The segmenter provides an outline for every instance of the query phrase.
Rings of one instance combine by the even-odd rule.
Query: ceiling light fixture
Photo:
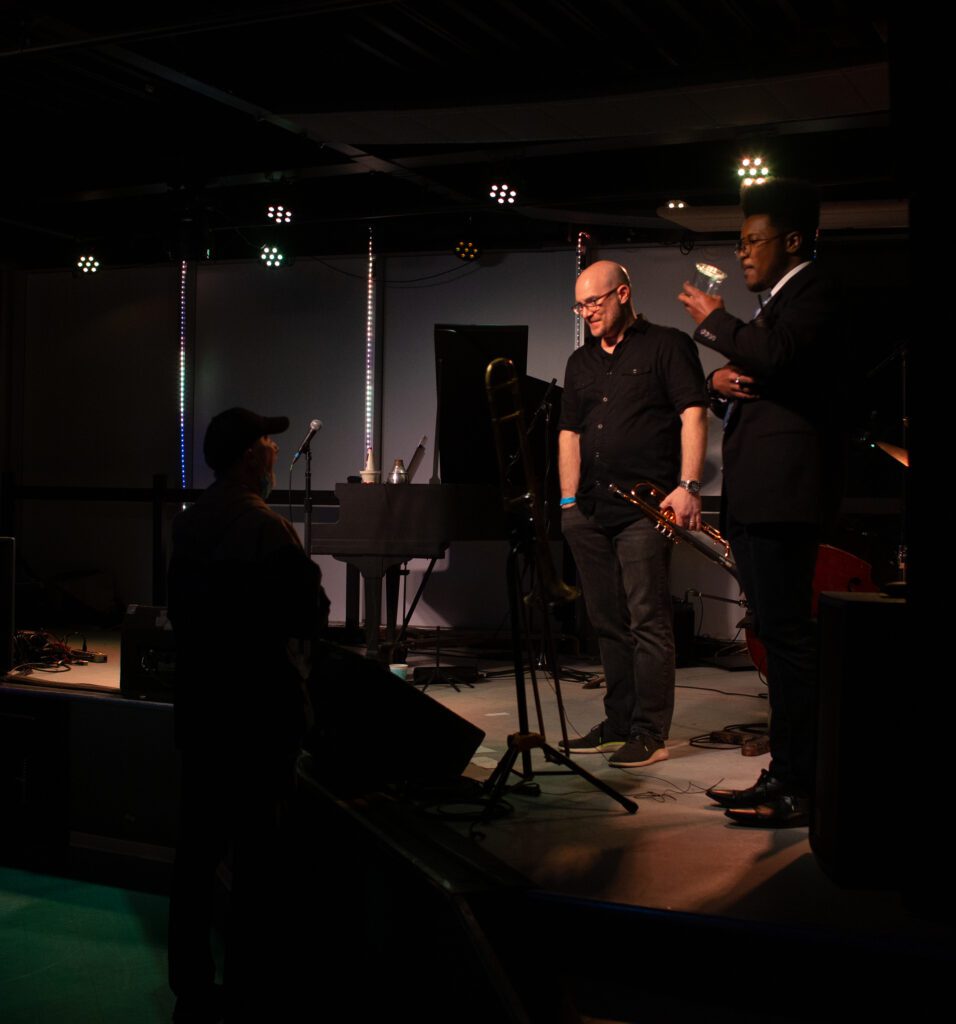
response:
[[[460,259],[465,262],[472,262],[480,258],[481,254],[481,247],[475,240],[463,239],[456,242],[454,249],[454,254]]]
[[[260,247],[260,259],[266,267],[275,268],[279,268],[284,265],[285,257],[284,252],[276,246],[265,244]]]
[[[78,257],[76,263],[76,267],[78,271],[84,274],[90,274],[98,272],[100,266],[100,262],[93,254],[83,254]]]
[[[770,176],[770,169],[763,157],[759,156],[743,157],[737,170],[737,174],[743,187],[750,187],[754,185],[762,185]]]
[[[292,217],[292,211],[288,208],[280,204],[268,205],[267,212],[267,217],[277,224],[287,224],[291,223]]]

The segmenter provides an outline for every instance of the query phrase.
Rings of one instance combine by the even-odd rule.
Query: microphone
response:
[[[322,428],[322,422],[318,419],[313,419],[310,423],[310,428],[307,434],[301,443],[292,460],[290,467],[294,466],[303,453],[308,451],[312,440],[317,432]]]

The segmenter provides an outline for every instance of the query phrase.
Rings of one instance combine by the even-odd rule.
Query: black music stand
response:
[[[529,666],[539,723],[540,733],[530,733],[524,674],[524,645],[530,645],[530,633],[527,629],[527,619],[520,611],[524,602],[517,565],[519,557],[529,558],[526,541],[516,531],[508,558],[507,571],[519,727],[519,731],[508,736],[508,748],[483,786],[488,799],[481,820],[489,820],[493,808],[508,789],[536,796],[541,791],[533,781],[536,774],[543,775],[574,773],[619,803],[630,815],[637,812],[638,804],[586,770],[565,753],[547,743],[544,731],[534,661],[530,661]],[[542,636],[547,658],[552,666],[556,692],[560,693],[559,671],[548,616],[549,610],[539,587],[538,600],[542,615]],[[541,749],[547,761],[564,766],[562,770],[534,771],[531,760],[532,749]],[[506,782],[512,770],[520,776],[521,781],[509,787]],[[563,738],[567,740],[565,717],[562,706],[560,715]],[[523,763],[520,772],[514,768],[519,757]]]
[[[543,531],[540,503],[533,476],[514,366],[507,360],[496,361],[487,368],[486,389],[494,429],[503,500],[511,522],[511,544],[506,568],[519,730],[508,737],[508,748],[484,786],[488,800],[481,820],[487,820],[508,787],[508,777],[513,770],[522,781],[509,788],[535,796],[541,791],[533,781],[535,774],[576,774],[634,814],[639,805],[583,768],[568,755],[547,743],[528,620],[528,603],[522,591],[518,566],[519,558],[534,568],[535,587],[530,599],[540,610],[543,647],[547,664],[551,665],[563,741],[569,742],[560,686],[560,672],[550,624],[550,606],[579,593],[554,584],[555,577]],[[540,732],[530,732],[524,672],[525,648],[530,656],[529,670]],[[541,748],[548,762],[563,765],[563,770],[534,772],[531,760],[531,750]],[[502,435],[506,429],[511,432],[518,457],[508,455],[509,447]],[[517,486],[510,473],[519,467],[523,475]],[[520,773],[514,766],[520,756],[522,765]],[[502,399],[497,395],[507,389]]]

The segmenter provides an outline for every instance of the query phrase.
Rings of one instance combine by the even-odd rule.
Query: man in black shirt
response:
[[[666,494],[660,507],[673,510],[677,524],[694,530],[700,527],[699,483],[706,447],[706,386],[695,346],[683,332],[653,325],[634,312],[628,272],[618,264],[600,260],[577,278],[575,312],[587,321],[592,341],[572,354],[568,362],[559,437],[562,527],[579,571],[589,616],[597,634],[606,683],[605,720],[567,746],[571,753],[610,753],[609,763],[622,767],[641,767],[668,758],[665,744],[673,711],[675,658],[669,578],[670,544],[638,509],[609,493],[611,482],[626,490],[646,480]]]

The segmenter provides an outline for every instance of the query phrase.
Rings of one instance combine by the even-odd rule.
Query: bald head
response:
[[[597,294],[601,294],[622,284],[630,286],[630,280],[627,270],[621,265],[605,259],[594,263],[583,270],[577,281],[576,294],[578,301]]]
[[[619,264],[602,259],[583,270],[576,282],[575,293],[576,302],[584,306],[581,315],[588,325],[592,337],[599,339],[606,350],[611,351],[636,318],[631,299],[630,279],[627,270]]]

